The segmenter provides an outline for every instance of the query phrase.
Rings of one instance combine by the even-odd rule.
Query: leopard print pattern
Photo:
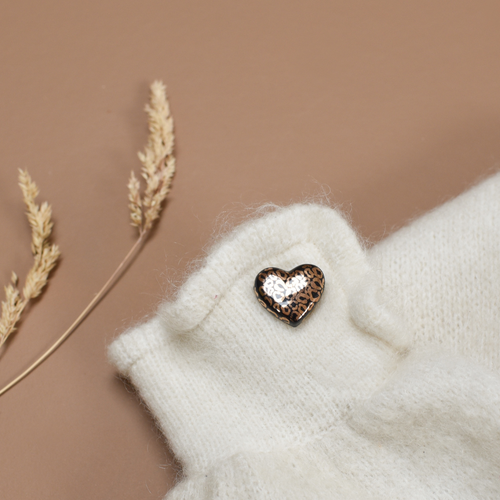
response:
[[[319,267],[309,264],[303,264],[288,272],[272,267],[260,271],[255,280],[254,291],[259,302],[263,307],[280,320],[291,326],[296,327],[308,316],[320,299],[324,289],[325,283],[324,275]]]

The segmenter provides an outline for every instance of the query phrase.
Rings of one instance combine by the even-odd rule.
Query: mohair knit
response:
[[[435,346],[450,353],[456,353],[469,357],[500,374],[500,174],[496,174],[453,200],[441,206],[393,234],[372,248],[369,254],[370,263],[377,270],[384,295],[405,322],[411,329],[411,335],[416,347]]]
[[[254,500],[335,499],[500,499],[500,327],[498,323],[500,226],[500,176],[495,177],[418,220],[367,252],[338,210],[313,204],[288,206],[240,226],[213,249],[202,268],[190,276],[174,301],[163,304],[154,318],[122,334],[110,347],[109,356],[120,372],[131,379],[156,418],[183,467],[184,477],[165,497],[170,500],[250,499]],[[303,263],[318,265],[326,275],[325,293],[313,312],[298,328],[292,328],[274,318],[256,300],[252,286],[258,271],[271,266],[289,270]]]

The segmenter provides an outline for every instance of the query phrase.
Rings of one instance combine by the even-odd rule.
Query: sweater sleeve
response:
[[[500,462],[488,443],[499,443],[498,375],[472,368],[473,360],[456,359],[444,363],[438,349],[476,343],[476,353],[486,353],[477,327],[466,337],[467,301],[477,320],[491,306],[497,285],[489,282],[492,273],[476,272],[472,263],[485,255],[491,271],[496,265],[496,238],[486,239],[488,223],[476,232],[470,248],[453,251],[460,231],[475,227],[466,214],[478,204],[478,216],[491,213],[497,178],[440,213],[418,222],[373,249],[369,257],[352,229],[338,211],[319,205],[296,205],[281,209],[244,224],[218,243],[199,270],[190,276],[173,301],[163,303],[154,317],[122,334],[110,347],[110,360],[134,383],[168,439],[183,468],[184,478],[167,496],[168,500],[343,499],[495,498],[491,492],[500,491]],[[310,316],[295,329],[278,320],[260,305],[253,292],[254,277],[267,266],[289,270],[305,263],[321,267],[325,277],[325,290]],[[413,358],[411,352],[426,346],[437,352]],[[498,328],[491,319],[480,325]],[[498,349],[498,340],[487,345]],[[494,360],[499,351],[487,354]]]
[[[189,277],[174,301],[164,303],[152,319],[127,331],[110,345],[110,359],[136,386],[164,432],[186,475],[185,483],[204,491],[205,476],[215,478],[211,484],[218,484],[223,470],[230,470],[241,480],[240,468],[249,460],[249,470],[276,470],[276,477],[282,477],[283,485],[275,491],[289,492],[294,467],[280,474],[280,450],[300,450],[318,441],[331,426],[336,426],[353,401],[365,398],[386,379],[400,358],[405,336],[405,330],[397,330],[390,312],[383,312],[384,303],[375,301],[376,287],[364,251],[355,234],[339,212],[327,207],[315,205],[294,205],[246,223],[224,239],[212,250],[201,269]],[[254,279],[260,270],[271,266],[289,270],[306,262],[322,268],[326,282],[322,298],[310,316],[296,329],[279,321],[259,304],[253,292]],[[258,484],[271,488],[271,482],[261,477]],[[332,475],[334,469],[324,471],[324,480]],[[368,307],[356,307],[357,302],[370,302]],[[232,457],[244,457],[243,462],[234,462]],[[195,496],[190,498],[219,498],[215,496]],[[294,498],[282,492],[282,498]],[[239,498],[260,498],[250,495]]]
[[[477,362],[500,373],[500,249],[500,172],[454,199],[409,224],[372,248],[369,253],[369,259],[374,269],[378,272],[380,285],[385,296],[409,327],[416,347],[438,347],[443,350],[472,358]]]

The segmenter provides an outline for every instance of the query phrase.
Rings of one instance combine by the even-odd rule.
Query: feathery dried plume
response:
[[[140,196],[140,183],[132,170],[129,182],[127,186],[129,190],[129,195],[128,195],[131,220],[132,225],[139,228],[142,226],[142,209],[141,211],[142,204]]]
[[[140,183],[133,172],[128,183],[129,197],[132,225],[138,228],[141,236],[151,229],[154,221],[159,217],[163,202],[170,191],[172,181],[175,171],[175,159],[173,155],[174,143],[173,122],[166,94],[166,86],[160,81],[154,81],[151,86],[149,103],[144,107],[148,117],[149,134],[147,144],[144,151],[137,153],[142,164],[142,176],[147,184],[141,198],[140,193]]]
[[[75,330],[111,288],[116,281],[123,273],[146,240],[148,232],[160,214],[163,203],[171,188],[172,179],[175,172],[173,121],[166,95],[166,87],[162,82],[156,81],[151,85],[149,102],[145,108],[148,115],[149,135],[145,151],[138,154],[142,165],[142,175],[146,185],[142,197],[139,180],[132,171],[127,187],[130,213],[132,225],[138,228],[139,236],[111,276],[74,321],[52,346],[48,349],[24,371],[0,390],[0,396],[16,385],[47,359]],[[13,274],[12,283],[6,287],[6,300],[2,305],[2,316],[0,320],[0,345],[14,329],[15,325],[28,301],[40,294],[51,270],[55,266],[60,253],[58,247],[48,243],[52,227],[50,206],[45,202],[39,207],[33,202],[39,191],[26,172],[21,172],[20,183],[28,210],[28,217],[32,230],[32,247],[35,263],[27,278],[22,297],[17,287],[17,276]]]
[[[20,170],[19,181],[27,211],[27,216],[32,232],[31,250],[34,257],[34,264],[28,273],[22,293],[18,290],[18,279],[16,274],[12,272],[11,283],[5,287],[6,300],[2,304],[2,315],[0,319],[0,346],[4,343],[12,332],[16,330],[16,325],[30,300],[40,295],[48,280],[49,273],[56,266],[60,253],[59,248],[49,241],[53,225],[51,218],[51,207],[45,202],[40,205],[35,204],[35,200],[39,192],[36,185],[26,171]]]

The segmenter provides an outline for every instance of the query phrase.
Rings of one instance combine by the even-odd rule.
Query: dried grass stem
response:
[[[146,240],[155,220],[159,218],[164,200],[170,191],[172,180],[175,170],[173,121],[166,94],[166,87],[161,81],[155,81],[151,86],[150,98],[145,110],[148,115],[149,136],[144,152],[139,152],[139,158],[142,164],[142,176],[146,184],[142,196],[140,181],[132,171],[127,187],[131,222],[133,226],[138,228],[138,237],[134,244],[108,280],[78,317],[53,345],[29,367],[0,391],[0,396],[18,383],[48,358],[75,330],[106,294],[129,265]],[[32,202],[38,191],[28,176],[22,184],[23,193],[28,209],[28,217],[33,230],[32,249],[35,259],[35,264],[29,274],[23,292],[24,300],[16,288],[17,277],[13,274],[13,283],[6,288],[8,306],[5,315],[2,309],[2,321],[15,324],[25,305],[26,297],[32,298],[37,296],[43,287],[39,277],[46,276],[54,266],[59,254],[58,248],[47,243],[52,227],[50,220],[50,206],[45,203],[38,207]]]
[[[2,314],[0,320],[0,346],[4,344],[7,339],[16,329],[16,325],[30,300],[39,296],[47,283],[49,274],[56,265],[60,255],[60,251],[57,245],[49,243],[53,225],[51,207],[45,202],[40,205],[35,204],[35,200],[39,193],[37,186],[32,180],[27,171],[19,170],[19,183],[27,210],[26,214],[32,231],[31,249],[34,259],[34,263],[27,276],[22,292],[18,288],[18,276],[12,272],[11,283],[5,287],[6,300],[2,304]]]

